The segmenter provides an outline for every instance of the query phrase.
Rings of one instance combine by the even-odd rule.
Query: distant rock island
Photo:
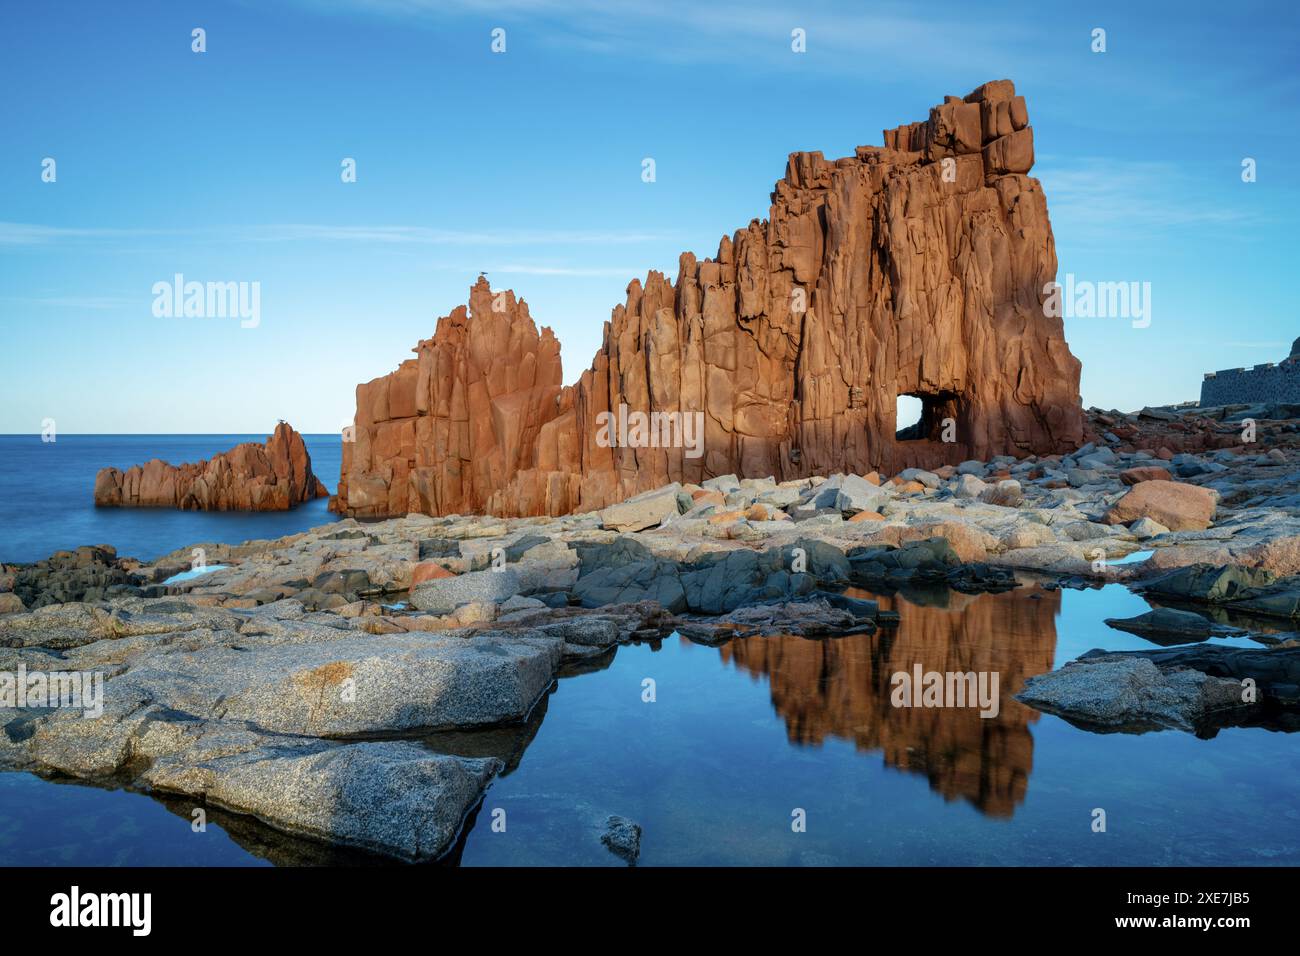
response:
[[[328,491],[312,471],[310,458],[301,435],[282,420],[265,443],[242,443],[207,460],[175,466],[156,458],[123,471],[110,467],[98,470],[93,496],[97,507],[160,507],[206,511],[283,511],[303,502],[328,495]]]
[[[354,441],[345,442],[339,488],[331,509],[355,517],[485,512],[505,516],[557,515],[603,507],[641,491],[728,474],[791,480],[816,475],[931,468],[972,459],[1070,452],[1084,442],[1084,419],[1079,396],[1080,364],[1067,347],[1061,318],[1045,316],[1043,305],[1058,265],[1042,186],[1028,174],[1035,157],[1025,101],[1009,80],[997,80],[931,108],[928,120],[884,131],[884,147],[860,146],[853,156],[828,162],[820,152],[794,152],[771,197],[770,215],[721,240],[715,259],[684,253],[675,283],[656,271],[628,286],[626,304],[615,307],[592,365],[572,387],[562,385],[559,344],[549,328],[539,333],[523,301],[478,279],[465,306],[457,307],[394,373],[358,386]],[[657,416],[649,434],[610,441],[601,424],[627,413]],[[896,420],[901,395],[919,397],[924,411],[914,427]],[[680,440],[687,424],[698,427],[698,443]]]

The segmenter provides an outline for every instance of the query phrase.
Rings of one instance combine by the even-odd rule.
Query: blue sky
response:
[[[1122,409],[1196,398],[1203,371],[1280,359],[1300,330],[1294,303],[1299,17],[1292,4],[1090,3],[564,3],[547,0],[293,0],[104,2],[6,2],[0,22],[0,432],[35,432],[51,417],[61,432],[267,432],[280,417],[306,432],[334,431],[352,415],[355,384],[392,370],[486,270],[495,287],[512,287],[562,342],[566,382],[586,367],[629,280],[653,268],[675,274],[679,251],[714,254],[719,237],[763,216],[790,150],[819,149],[836,158],[991,78],[1011,77],[1027,99],[1063,277],[1152,283],[1152,324],[1140,330],[1124,319],[1067,319],[1067,340],[1083,362],[1083,402]],[[155,317],[152,286],[179,273],[192,280],[260,282],[261,324],[243,329],[237,320]],[[356,158],[357,183],[340,182],[342,158]],[[790,52],[790,31],[807,30],[807,53]],[[192,28],[207,30],[207,53],[191,52]],[[1258,181],[1241,182],[1242,158],[1257,160]],[[642,158],[656,159],[657,182],[641,182]],[[1107,52],[1090,51],[1093,28],[1106,29]],[[506,30],[506,53],[491,53],[491,30]],[[41,182],[43,158],[55,158],[57,181]]]

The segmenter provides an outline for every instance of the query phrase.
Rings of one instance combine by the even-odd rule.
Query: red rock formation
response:
[[[1060,319],[1044,316],[1045,287],[1055,279],[1056,257],[1043,190],[1027,173],[1034,158],[1025,102],[1005,79],[986,84],[963,99],[949,97],[924,121],[885,131],[885,147],[859,147],[855,156],[828,162],[817,152],[792,154],[772,197],[770,216],[722,240],[715,260],[683,253],[675,283],[656,272],[628,287],[627,302],[613,310],[602,347],[575,386],[562,387],[558,344],[548,328],[538,335],[524,303],[478,280],[468,307],[456,309],[396,372],[359,387],[354,442],[346,443],[336,511],[360,516],[487,511],[503,515],[557,514],[598,507],[673,480],[694,481],[728,472],[785,479],[840,471],[893,473],[908,466],[933,467],[972,458],[1074,450],[1083,440],[1078,361],[1069,353]],[[683,447],[603,447],[597,417],[622,405],[634,411],[703,413],[703,454],[692,458]],[[919,396],[925,409],[914,441],[897,438],[896,401],[900,393]]]
[[[312,473],[310,458],[301,435],[285,422],[280,422],[265,444],[244,443],[204,461],[173,466],[156,458],[123,472],[115,468],[103,468],[96,475],[94,494],[96,506],[129,507],[171,507],[183,510],[246,511],[286,510],[300,503],[329,494],[322,482]]]

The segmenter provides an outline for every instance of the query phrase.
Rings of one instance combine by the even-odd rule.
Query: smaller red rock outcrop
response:
[[[207,460],[175,466],[156,458],[123,471],[111,467],[98,470],[93,490],[96,507],[168,507],[183,510],[222,511],[285,511],[300,503],[328,495],[327,489],[313,473],[303,437],[282,420],[265,443],[242,443]]]

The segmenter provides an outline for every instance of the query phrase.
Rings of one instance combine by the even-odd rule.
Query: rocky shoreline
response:
[[[428,746],[428,735],[527,729],[558,677],[600,664],[621,645],[679,635],[710,646],[753,635],[796,634],[812,640],[891,630],[899,617],[845,588],[882,593],[923,586],[976,593],[1016,588],[1027,575],[1056,587],[1122,583],[1147,596],[1152,612],[1107,624],[1151,641],[1151,650],[1093,653],[1013,687],[1018,700],[1092,730],[1138,732],[1167,728],[1211,735],[1222,726],[1262,724],[1294,730],[1300,699],[1300,515],[1298,422],[1274,409],[1149,409],[1132,417],[1093,411],[1090,422],[1104,433],[1069,455],[995,459],[935,469],[782,481],[725,476],[662,487],[589,514],[524,518],[417,515],[363,522],[351,518],[280,539],[232,545],[197,542],[148,563],[120,557],[107,545],[62,552],[38,564],[0,568],[0,672],[94,672],[105,676],[101,716],[87,720],[80,710],[0,706],[0,766],[179,797],[258,820],[292,837],[414,862],[445,857],[516,746],[466,753]],[[631,861],[640,826],[623,820],[610,850]],[[1259,418],[1262,449],[1233,441],[1251,411]],[[1204,642],[1225,636],[1253,638],[1254,647]],[[196,549],[214,570],[190,576]]]

